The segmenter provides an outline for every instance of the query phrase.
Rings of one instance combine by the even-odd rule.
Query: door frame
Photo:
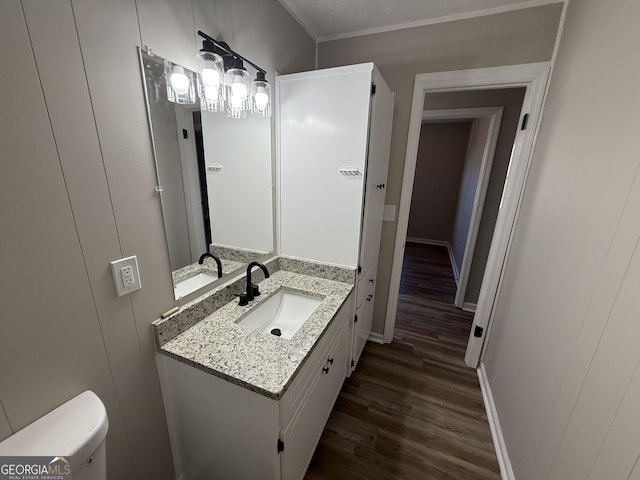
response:
[[[525,87],[526,91],[522,106],[520,118],[521,126],[526,114],[528,128],[517,130],[495,228],[465,357],[465,363],[471,367],[478,367],[484,346],[490,333],[490,321],[493,314],[495,301],[498,295],[504,265],[507,259],[513,228],[516,221],[529,167],[550,70],[550,62],[537,63],[423,74],[417,74],[415,78],[400,204],[398,218],[384,334],[386,344],[393,339],[410,206],[425,99],[426,93]],[[473,335],[476,327],[483,328],[480,338]]]
[[[501,121],[504,108],[499,106],[491,107],[459,108],[436,110],[423,110],[421,130],[425,123],[432,123],[442,120],[462,120],[482,118],[488,118],[490,122],[484,146],[473,203],[463,257],[456,281],[457,287],[454,305],[459,308],[468,308],[472,307],[475,312],[476,305],[465,304],[464,300],[481,219],[497,142],[501,125]],[[468,158],[468,150],[465,162]]]

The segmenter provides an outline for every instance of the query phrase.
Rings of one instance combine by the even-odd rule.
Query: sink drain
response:
[[[279,328],[275,328],[270,331],[271,334],[277,336],[281,336],[282,334],[281,330]]]

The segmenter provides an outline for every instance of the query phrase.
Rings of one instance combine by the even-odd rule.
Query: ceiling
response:
[[[310,35],[318,41],[323,41],[434,23],[502,12],[563,1],[561,0],[280,0],[287,10],[303,25]]]

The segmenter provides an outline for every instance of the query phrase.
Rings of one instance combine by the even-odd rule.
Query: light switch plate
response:
[[[133,256],[110,262],[112,272],[117,296],[119,297],[128,294],[141,288],[141,283],[137,260],[137,256]]]
[[[396,206],[394,205],[385,205],[384,208],[383,217],[383,221],[394,221],[395,219],[396,210]]]

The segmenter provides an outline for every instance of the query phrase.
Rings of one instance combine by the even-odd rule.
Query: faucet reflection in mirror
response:
[[[245,57],[232,50],[228,44],[214,39],[200,30],[197,34],[203,38],[202,47],[198,54],[198,93],[202,111],[219,112],[226,111],[227,116],[233,118],[245,118],[250,110],[253,115],[260,117],[271,117],[271,88],[266,79],[266,71]],[[165,75],[168,100],[178,104],[195,103],[194,80],[191,74],[182,67],[165,60]],[[251,83],[249,74],[244,65],[245,61],[256,70],[256,79]]]

